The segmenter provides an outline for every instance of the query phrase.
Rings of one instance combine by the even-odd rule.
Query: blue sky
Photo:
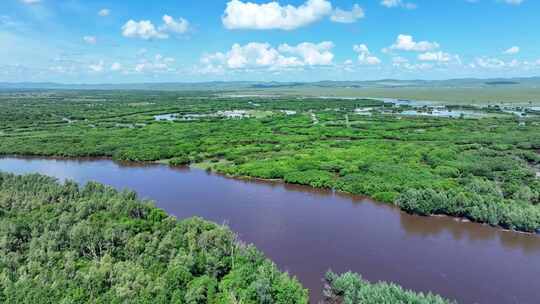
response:
[[[540,74],[540,1],[532,0],[280,0],[219,0],[203,1],[169,0],[154,1],[132,0],[2,0],[0,7],[0,81],[14,82],[27,81],[49,81],[69,83],[186,82],[223,80],[272,80],[291,81],[397,79],[439,79],[469,77],[501,77],[536,76]]]

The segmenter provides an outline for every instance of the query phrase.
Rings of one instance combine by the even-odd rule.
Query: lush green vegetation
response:
[[[78,157],[83,156],[105,156],[120,160],[145,161],[168,161],[174,165],[202,163],[210,169],[235,176],[248,176],[271,179],[372,196],[378,200],[396,204],[406,211],[423,215],[440,214],[463,217],[476,221],[511,229],[533,232],[540,229],[540,180],[535,172],[540,165],[540,117],[531,111],[524,117],[503,113],[499,107],[481,110],[487,116],[477,119],[398,115],[409,107],[398,107],[378,101],[304,98],[232,98],[198,92],[46,91],[7,93],[0,95],[0,154],[36,155]],[[176,114],[174,121],[157,121],[153,116],[162,114]],[[231,118],[227,112],[241,109],[249,118]],[[367,110],[369,115],[358,115],[357,109]],[[424,112],[429,113],[432,109],[424,108]],[[461,107],[451,107],[455,111]]]
[[[0,172],[0,303],[172,303],[201,304],[208,303],[299,304],[308,302],[307,292],[296,280],[281,272],[255,248],[240,243],[229,229],[197,218],[179,221],[153,206],[150,202],[137,200],[135,193],[127,191],[119,192],[102,184],[90,183],[83,187],[71,182],[61,184],[51,178],[39,175],[17,176]],[[346,274],[340,277],[330,273],[327,277],[328,286],[325,292],[327,303],[355,303],[447,303],[439,297],[405,291],[393,284],[380,283],[372,285],[353,274]]]
[[[436,295],[430,294],[425,295],[421,293],[419,294],[406,290],[394,284],[389,284],[384,282],[372,284],[362,279],[360,275],[348,272],[339,276],[332,272],[327,272],[325,279],[326,283],[324,293],[326,303],[331,304],[388,303],[413,304],[448,304],[451,302]]]
[[[281,303],[307,303],[307,292],[296,280],[281,272],[254,247],[242,245],[227,228],[195,218],[179,222],[148,202],[139,202],[133,192],[120,192],[100,184],[90,183],[81,189],[72,181],[62,185],[47,177],[37,175],[15,176],[0,173],[0,302],[5,303]]]

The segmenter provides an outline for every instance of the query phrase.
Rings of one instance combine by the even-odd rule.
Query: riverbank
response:
[[[387,204],[381,204],[361,197],[298,185],[226,177],[203,170],[185,167],[177,168],[148,163],[116,163],[110,160],[80,161],[69,160],[21,159],[0,159],[0,170],[22,174],[39,173],[54,176],[62,180],[74,180],[81,184],[96,181],[113,186],[117,189],[135,189],[141,198],[155,200],[158,207],[180,219],[197,216],[219,223],[226,223],[243,241],[254,244],[278,265],[280,269],[298,277],[303,285],[313,291],[319,291],[323,288],[322,276],[330,269],[340,273],[350,271],[361,273],[363,278],[372,282],[385,281],[394,282],[412,290],[426,292],[431,291],[462,303],[507,303],[516,299],[525,304],[537,301],[536,292],[527,287],[540,271],[540,238],[530,235],[507,232],[471,222],[459,222],[447,217],[423,217],[406,214]],[[310,296],[313,304],[322,299],[322,294],[314,292]]]
[[[0,155],[0,157],[17,157],[23,159],[37,159],[76,160],[88,161],[99,160],[111,160],[127,166],[142,166],[150,164],[159,164],[169,166],[173,168],[183,168],[187,167],[199,169],[215,173],[227,177],[236,179],[267,182],[278,183],[287,183],[283,179],[275,178],[265,178],[247,175],[236,175],[228,173],[226,170],[220,170],[219,166],[228,165],[231,163],[223,160],[215,162],[208,161],[195,163],[191,163],[180,165],[172,165],[169,158],[155,161],[122,161],[116,160],[111,157],[104,156],[92,157],[80,157],[42,156],[31,155],[33,156],[13,155]],[[540,235],[540,227],[535,231],[524,231],[511,229],[498,225],[491,225],[488,223],[476,221],[465,216],[456,216],[449,214],[423,214],[411,212],[407,212],[416,216],[433,217],[447,217],[459,222],[471,222],[508,232],[519,233],[533,235]],[[339,193],[347,195],[355,195],[376,202],[386,204],[390,206],[395,207],[401,211],[406,213],[399,205],[394,202],[381,201],[366,195],[357,194],[340,190],[314,187],[305,184],[297,183],[299,185],[330,191],[334,193]]]
[[[276,178],[273,179],[247,175],[236,175],[228,173],[226,170],[220,170],[219,165],[229,164],[226,162],[205,162],[201,163],[188,164],[191,167],[201,169],[224,175],[231,178],[261,181],[286,183],[286,181],[282,179]],[[411,212],[407,213],[419,216],[436,217],[448,217],[460,222],[473,222],[505,231],[519,233],[535,235],[540,235],[540,227],[539,227],[533,231],[526,231],[511,229],[498,225],[492,225],[488,223],[482,222],[466,216],[457,216],[450,214],[426,214]],[[318,189],[328,190],[337,193],[352,195],[359,195],[370,200],[391,205],[394,206],[404,212],[408,211],[404,209],[397,203],[379,200],[376,199],[367,195],[357,194],[341,190],[322,188]],[[167,161],[159,161],[155,162],[158,163],[170,165]],[[307,184],[298,183],[298,185],[312,187],[311,185]]]

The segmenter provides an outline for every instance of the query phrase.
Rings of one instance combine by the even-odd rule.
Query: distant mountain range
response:
[[[459,88],[469,87],[478,88],[483,87],[506,86],[540,87],[540,77],[532,77],[528,78],[510,78],[476,79],[472,78],[441,80],[403,80],[387,79],[368,81],[329,81],[307,82],[263,82],[251,81],[223,82],[219,81],[213,82],[189,83],[140,83],[118,84],[67,84],[47,82],[22,82],[18,83],[0,82],[0,90],[141,90],[196,91],[202,90],[221,91],[228,91],[252,89],[294,89],[315,87],[324,88],[402,88],[406,87],[415,88],[443,87],[448,88],[454,87]]]

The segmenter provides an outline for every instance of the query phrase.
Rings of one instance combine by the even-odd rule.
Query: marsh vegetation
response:
[[[380,201],[396,204],[406,211],[423,215],[445,214],[515,230],[534,232],[540,228],[540,182],[534,169],[540,163],[540,120],[534,111],[527,111],[527,115],[514,115],[496,107],[481,109],[452,106],[447,111],[464,110],[482,112],[486,116],[469,119],[463,116],[451,118],[432,115],[398,115],[410,109],[412,105],[399,105],[371,99],[267,98],[227,98],[209,92],[45,91],[4,94],[0,103],[1,138],[0,153],[9,154],[78,157],[102,156],[131,161],[164,161],[176,165],[204,163],[206,168],[231,175],[283,180],[287,182],[370,196]],[[179,118],[189,115],[190,119],[174,119],[156,121],[155,116],[172,114]],[[369,115],[354,115],[359,109],[368,109]],[[430,112],[429,107],[423,106],[414,111]],[[234,113],[233,117],[215,113]]]

